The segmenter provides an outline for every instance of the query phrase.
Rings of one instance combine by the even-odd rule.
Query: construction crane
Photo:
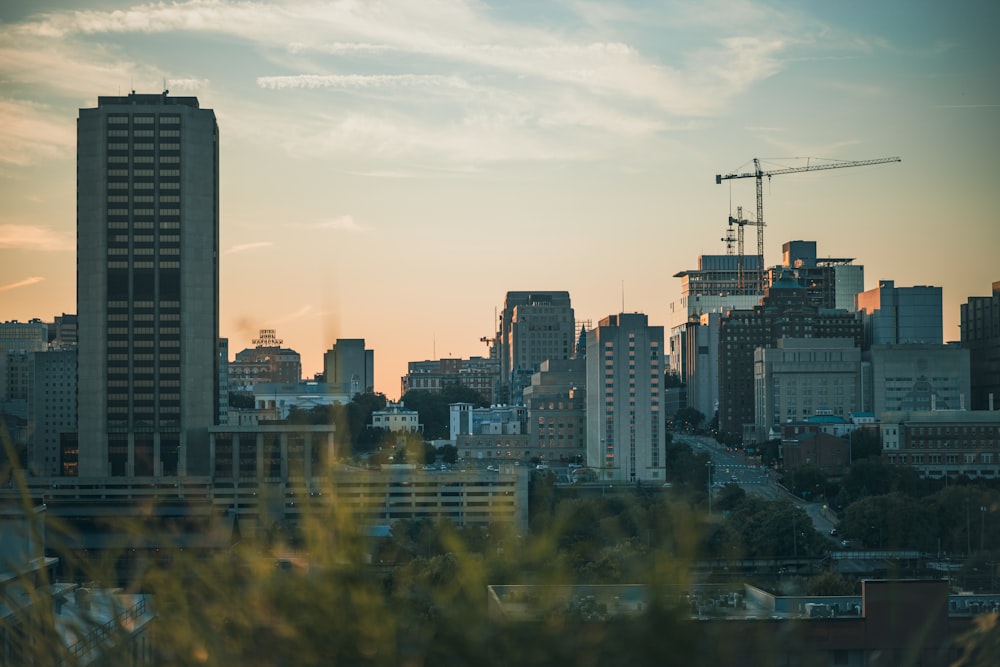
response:
[[[850,161],[835,161],[819,164],[808,164],[798,167],[783,168],[765,171],[761,167],[759,158],[753,158],[754,171],[721,175],[716,174],[716,183],[720,184],[725,180],[748,178],[756,178],[756,220],[753,224],[757,225],[757,253],[758,257],[757,278],[757,285],[758,293],[762,295],[764,288],[764,229],[765,223],[763,213],[763,177],[767,176],[769,180],[772,176],[786,174],[882,164],[902,161],[898,156],[866,160]],[[742,255],[738,262],[742,266]],[[742,235],[742,223],[739,228]]]
[[[727,255],[734,255],[733,249],[734,243],[738,250],[737,254],[738,294],[748,294],[745,275],[744,227],[748,225],[757,225],[756,221],[748,220],[743,217],[743,207],[738,205],[736,217],[729,216],[726,237],[720,239],[726,243]],[[755,285],[754,290],[759,286]]]

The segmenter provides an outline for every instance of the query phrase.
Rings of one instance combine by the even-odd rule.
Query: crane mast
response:
[[[753,224],[757,225],[757,253],[758,257],[757,278],[757,294],[763,294],[765,285],[764,250],[763,180],[766,175],[768,179],[776,175],[883,164],[902,161],[900,157],[888,157],[867,160],[845,161],[836,161],[819,164],[806,164],[805,166],[776,169],[768,171],[762,169],[759,158],[753,158],[754,170],[751,172],[716,174],[716,183],[720,184],[725,180],[748,178],[754,178],[756,182],[756,220]],[[742,268],[742,242],[738,263]],[[742,236],[742,226],[743,222],[740,226],[740,232]],[[730,225],[734,222],[731,217]],[[740,279],[742,283],[742,274]]]

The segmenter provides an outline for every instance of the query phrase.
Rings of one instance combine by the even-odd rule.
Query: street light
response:
[[[712,516],[712,472],[713,462],[710,460],[706,462],[706,466],[708,470],[707,486],[708,498],[708,503],[709,515]]]
[[[984,521],[985,515],[987,508],[985,505],[981,505],[980,509],[981,513],[981,529],[980,552],[984,551]]]

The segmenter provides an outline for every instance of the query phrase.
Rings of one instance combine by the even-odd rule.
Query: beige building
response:
[[[532,449],[538,457],[550,461],[582,461],[586,454],[586,376],[585,359],[551,360],[542,363],[540,370],[532,376],[531,385],[524,389],[524,401],[527,412],[527,429]]]
[[[405,431],[410,432],[421,432],[423,427],[419,423],[419,415],[417,411],[406,408],[403,402],[395,403],[389,402],[383,410],[377,410],[372,413],[372,421],[371,426],[393,432]]]
[[[779,340],[774,348],[757,348],[754,355],[755,407],[755,420],[758,443],[769,439],[769,432],[784,423],[799,421],[820,413],[846,418],[860,408],[860,382],[861,352],[852,339],[836,338],[821,339],[817,338],[803,339],[784,338]]]
[[[664,330],[662,326],[649,326],[647,315],[638,313],[623,313],[602,318],[597,327],[587,332],[586,342],[587,404],[587,466],[598,470],[601,479],[633,483],[641,481],[661,481],[665,479],[665,416],[663,411],[664,391]]]
[[[574,313],[568,291],[541,291],[529,292],[513,291],[507,293],[497,338],[501,368],[501,382],[510,385],[509,403],[520,403],[522,389],[528,385],[532,374],[537,371],[543,361],[551,359],[567,359],[574,355],[576,330]]]

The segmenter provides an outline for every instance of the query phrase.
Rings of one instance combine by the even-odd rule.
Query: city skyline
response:
[[[579,322],[637,310],[661,326],[680,289],[673,273],[696,266],[698,255],[723,254],[726,217],[738,206],[753,210],[753,183],[748,179],[716,186],[714,175],[746,170],[753,157],[795,155],[851,160],[900,155],[900,164],[778,177],[765,185],[766,265],[779,264],[782,242],[815,239],[821,256],[852,257],[865,268],[867,290],[882,281],[943,287],[944,341],[958,340],[959,303],[988,293],[996,275],[1000,227],[991,221],[992,159],[1000,147],[1000,94],[991,69],[1000,52],[989,31],[999,11],[983,1],[959,11],[928,2],[801,8],[793,3],[624,4],[346,3],[200,1],[163,4],[40,2],[0,9],[0,320],[42,318],[76,310],[76,117],[100,97],[130,92],[193,95],[217,113],[221,146],[221,334],[240,350],[263,328],[272,328],[302,356],[304,376],[321,371],[323,354],[339,338],[363,338],[376,355],[375,388],[394,398],[408,361],[487,354],[480,337],[494,335],[505,294],[513,290],[568,290]]]

